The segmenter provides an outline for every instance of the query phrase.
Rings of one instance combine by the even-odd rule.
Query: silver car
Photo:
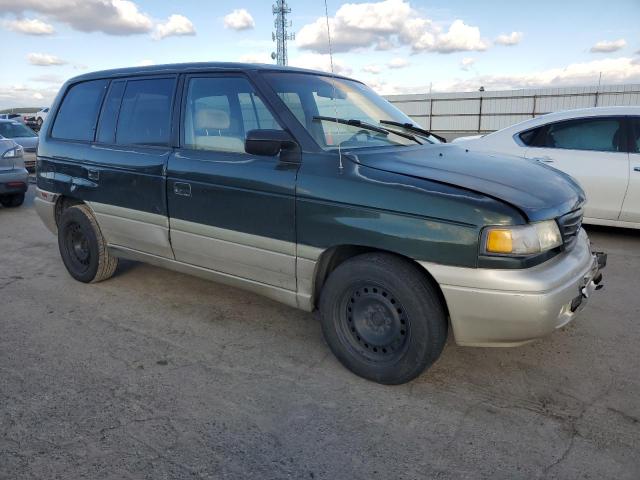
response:
[[[24,163],[28,171],[35,171],[36,153],[39,137],[34,131],[19,121],[0,119],[0,138],[10,139],[23,147],[24,153]]]
[[[0,204],[5,207],[17,207],[22,205],[28,185],[28,173],[24,166],[23,149],[19,144],[9,139],[0,139]]]

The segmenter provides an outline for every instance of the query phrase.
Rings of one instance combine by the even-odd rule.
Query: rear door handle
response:
[[[173,189],[175,194],[177,195],[189,197],[191,196],[191,187],[190,183],[176,182]]]

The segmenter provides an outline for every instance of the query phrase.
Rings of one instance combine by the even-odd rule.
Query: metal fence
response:
[[[640,105],[640,83],[626,85],[607,85],[603,86],[533,89],[505,91],[420,94],[385,96],[388,100],[424,127],[449,139],[464,135],[488,133],[534,117],[561,110],[599,106]]]

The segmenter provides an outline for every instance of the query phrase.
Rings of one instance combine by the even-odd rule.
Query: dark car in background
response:
[[[23,147],[24,153],[24,164],[28,171],[35,172],[36,154],[39,138],[37,133],[27,126],[20,122],[15,120],[8,120],[0,119],[0,137],[10,139]]]
[[[593,253],[581,224],[585,195],[571,177],[536,161],[469,152],[465,147],[443,144],[359,81],[340,76],[292,68],[226,63],[207,63],[132,68],[84,74],[63,85],[41,133],[38,158],[36,209],[47,227],[57,235],[61,257],[70,275],[83,283],[97,282],[113,276],[120,257],[143,261],[250,290],[307,311],[319,310],[324,336],[338,359],[356,374],[383,384],[409,382],[439,357],[451,328],[458,344],[473,346],[517,346],[546,335],[572,321],[601,283],[606,255]]]
[[[8,139],[0,139],[0,204],[5,207],[17,207],[22,205],[26,191],[28,187],[28,173],[24,167],[22,147],[12,140]]]

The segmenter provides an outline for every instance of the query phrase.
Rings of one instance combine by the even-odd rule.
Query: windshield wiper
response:
[[[318,120],[331,121],[336,123],[359,127],[365,129],[384,134],[386,136],[391,133],[416,142],[416,143],[421,144],[414,135],[409,134],[388,129],[355,119],[346,119],[324,116],[314,116],[312,120]]]
[[[421,134],[425,136],[431,136],[437,139],[442,143],[446,143],[446,139],[430,131],[423,129],[412,124],[407,122],[407,123],[398,122],[390,120],[380,120],[380,123],[383,124],[392,125],[402,127],[408,130]]]
[[[354,126],[384,134],[385,136],[389,134],[389,130],[355,119],[345,119],[333,117],[323,116],[314,116],[312,120],[321,121],[331,121],[336,123]]]

